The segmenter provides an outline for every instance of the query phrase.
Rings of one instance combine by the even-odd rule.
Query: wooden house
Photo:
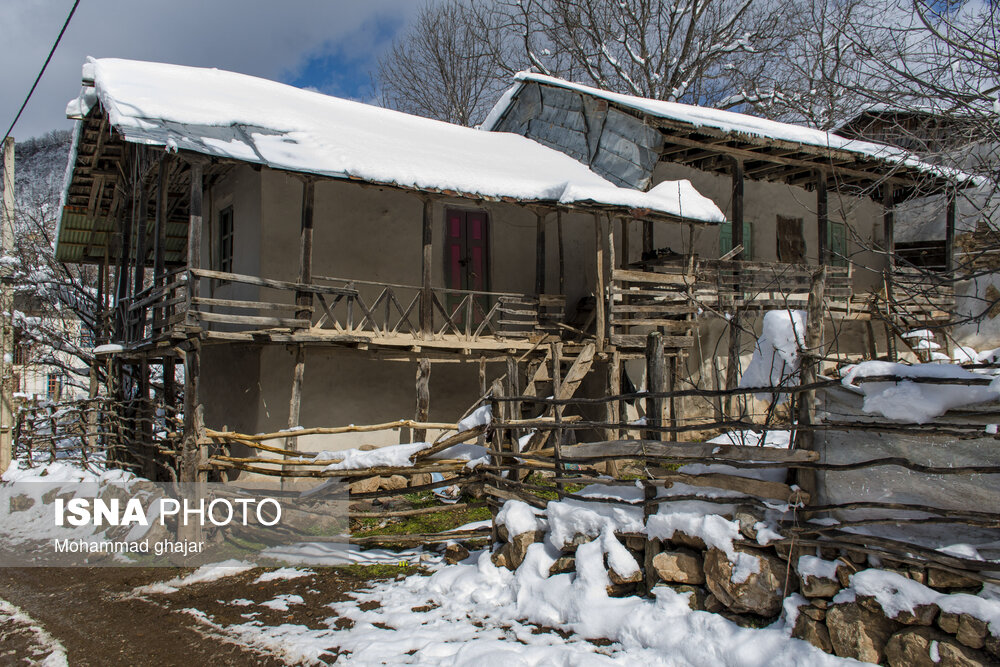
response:
[[[290,427],[383,422],[412,415],[425,426],[431,417],[452,420],[488,390],[488,380],[504,375],[509,391],[546,395],[551,367],[569,375],[561,391],[621,392],[623,365],[643,355],[648,331],[659,328],[677,379],[685,358],[697,368],[708,355],[702,343],[731,329],[728,376],[739,364],[740,314],[753,309],[804,305],[813,264],[829,264],[828,299],[840,318],[854,313],[852,295],[885,281],[887,272],[876,246],[892,236],[891,204],[921,183],[947,190],[954,182],[893,150],[744,116],[614,95],[535,75],[522,75],[489,119],[491,132],[454,126],[228,72],[121,60],[96,60],[85,64],[82,91],[66,111],[78,120],[55,252],[61,261],[99,264],[102,294],[113,314],[108,335],[117,393],[145,399],[151,392],[151,368],[163,368],[162,396],[168,405],[176,399],[174,365],[183,359],[185,436],[181,478],[195,479],[205,426],[251,433]],[[290,436],[289,449],[331,446]],[[674,107],[699,116],[686,119],[663,111]],[[423,426],[409,437],[426,438]]]

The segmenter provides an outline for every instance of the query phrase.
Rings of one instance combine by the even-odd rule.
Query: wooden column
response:
[[[595,329],[596,352],[603,353],[605,349],[605,334],[606,324],[605,311],[604,238],[602,232],[602,223],[600,213],[594,213],[596,274],[595,301],[596,320]]]
[[[422,222],[422,272],[421,293],[419,317],[419,323],[422,336],[426,339],[432,338],[433,332],[433,294],[432,290],[433,242],[433,201],[428,198],[423,199]]]
[[[818,248],[818,263],[822,265],[829,265],[829,250],[827,242],[828,230],[828,199],[826,174],[822,171],[816,171],[816,178],[817,233],[818,237],[817,250]]]
[[[190,483],[199,481],[199,469],[201,462],[199,439],[204,431],[204,415],[200,395],[200,340],[192,339],[184,357],[185,372],[184,383],[184,428],[181,452],[179,481]]]
[[[535,278],[535,295],[539,296],[545,293],[546,255],[546,235],[545,222],[546,214],[542,212],[536,212],[536,255]]]
[[[891,269],[895,262],[894,223],[894,196],[893,185],[887,182],[883,184],[882,188],[883,202],[883,224],[884,246],[887,256],[887,266]]]
[[[302,213],[300,231],[300,268],[298,282],[304,285],[312,284],[312,276],[313,220],[314,216],[315,182],[312,178],[305,177],[303,184]],[[296,304],[299,308],[296,312],[296,319],[310,321],[311,317],[311,309],[313,297],[311,292],[299,291],[296,295]]]
[[[609,356],[608,367],[608,395],[616,397],[621,395],[621,359],[619,351],[615,348]],[[605,420],[609,423],[620,423],[624,421],[621,399],[605,402]],[[605,473],[612,477],[617,477],[619,472],[617,461],[610,460],[605,463]],[[622,434],[619,429],[607,428],[604,435],[605,440],[613,440],[621,438]],[[622,218],[624,226],[626,221]]]
[[[165,154],[159,165],[155,199],[154,232],[153,284],[158,287],[164,285],[167,213],[170,159],[169,154]],[[161,327],[166,315],[162,308],[154,308],[153,315],[153,330],[154,336]]]
[[[136,410],[138,424],[136,429],[139,441],[138,451],[140,455],[140,460],[145,477],[151,480],[156,478],[156,449],[153,445],[152,436],[152,421],[155,414],[151,404],[150,379],[149,374],[150,370],[148,359],[144,356],[138,365],[139,377],[139,403]]]
[[[144,180],[140,175],[137,185],[138,191],[138,203],[136,239],[134,279],[132,289],[133,298],[142,291],[145,279],[145,260],[147,253],[147,239],[149,192]],[[132,339],[138,341],[143,337],[145,307],[140,312],[134,313],[137,319],[133,324]]]
[[[672,394],[677,391],[678,357],[676,353],[669,358],[667,376],[667,391]],[[669,427],[676,428],[678,424],[677,405],[677,399],[672,395],[668,399],[669,417]],[[678,432],[675,430],[669,433],[669,441],[678,441]]]
[[[119,259],[116,276],[116,291],[114,303],[115,309],[115,341],[125,340],[126,330],[126,311],[129,282],[129,261],[131,252],[132,224],[132,218],[123,205],[119,218],[120,241],[119,246]]]
[[[652,221],[644,220],[642,224],[642,258],[644,259],[652,254],[654,250],[654,229]]]
[[[946,272],[950,278],[954,268],[954,243],[956,220],[956,196],[954,190],[949,190],[947,197],[946,220],[945,252]]]
[[[416,378],[416,400],[415,421],[420,422],[427,422],[429,417],[429,409],[430,397],[429,384],[432,366],[428,358],[421,358],[418,363]],[[413,441],[418,442],[426,441],[427,436],[426,429],[414,429],[413,434]]]
[[[301,425],[301,400],[304,377],[305,359],[305,347],[301,343],[295,346],[295,358],[289,407],[288,427],[290,429]],[[285,441],[285,449],[298,451],[297,437],[287,437]]]
[[[515,397],[521,395],[520,384],[520,378],[517,360],[513,355],[506,356],[507,380],[507,392],[510,397]],[[511,412],[511,419],[522,419],[522,403],[519,401],[514,401],[509,404]],[[521,433],[520,429],[513,429],[513,433],[512,437],[515,441],[520,437]]]
[[[664,392],[665,382],[665,363],[662,332],[654,331],[648,334],[646,344],[646,367],[647,371],[646,384],[646,391],[651,394]],[[649,426],[658,427],[663,426],[664,398],[648,397],[646,401],[646,419]],[[656,430],[647,431],[646,439],[653,440],[663,440],[663,432]]]
[[[563,233],[562,212],[558,210],[557,215],[558,264],[559,262],[559,293],[565,296],[565,258]]]
[[[743,231],[744,225],[744,172],[742,159],[734,157],[732,168],[732,197],[731,201],[732,235],[732,249],[744,245]],[[741,250],[733,256],[733,260],[738,261],[744,259],[744,254]]]
[[[203,216],[203,165],[201,161],[192,161],[190,165],[190,200],[187,257],[187,264],[189,269],[196,269],[201,267],[201,247]]]

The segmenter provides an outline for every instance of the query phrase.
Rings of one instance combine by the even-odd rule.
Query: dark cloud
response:
[[[414,0],[174,0],[159,3],[151,0],[82,0],[70,27],[15,131],[16,138],[33,137],[55,128],[70,127],[64,116],[65,103],[79,92],[80,68],[86,56],[131,58],[224,69],[304,85],[312,85],[331,93],[328,81],[358,80],[398,29],[419,6]],[[72,4],[72,0],[3,0],[0,4],[0,38],[3,66],[0,70],[0,132],[6,130],[42,64]],[[347,63],[358,71],[330,73],[326,81],[311,82],[316,63],[330,58],[332,63]],[[351,89],[344,94],[357,95]]]

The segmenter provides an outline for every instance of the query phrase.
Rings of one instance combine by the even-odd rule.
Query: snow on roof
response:
[[[255,77],[220,70],[117,59],[87,59],[83,80],[92,81],[67,108],[67,115],[81,118],[98,102],[126,141],[268,165],[274,168],[429,191],[452,192],[467,196],[647,210],[652,213],[714,223],[725,220],[719,208],[685,181],[668,183],[647,192],[617,187],[572,158],[521,136],[489,133],[317,93]]]
[[[887,145],[846,138],[833,133],[797,125],[724,110],[645,98],[611,92],[549,76],[530,72],[520,72],[513,77],[519,83],[504,93],[481,127],[490,131],[501,120],[521,87],[526,83],[533,82],[564,88],[606,100],[651,116],[732,133],[790,142],[806,146],[840,150],[904,165],[920,170],[964,180],[974,179],[969,175],[956,170],[928,164],[920,161],[904,150]]]

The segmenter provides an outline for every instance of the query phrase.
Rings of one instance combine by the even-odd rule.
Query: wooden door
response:
[[[488,217],[485,211],[475,210],[446,209],[445,270],[446,286],[451,289],[485,292],[489,290],[489,274],[490,276]],[[449,294],[447,300],[447,309],[451,315],[457,309],[463,310],[452,319],[458,324],[464,322],[465,308],[463,304],[464,295]],[[489,310],[489,299],[484,295],[476,295],[473,310],[473,323],[481,322],[483,314]]]

